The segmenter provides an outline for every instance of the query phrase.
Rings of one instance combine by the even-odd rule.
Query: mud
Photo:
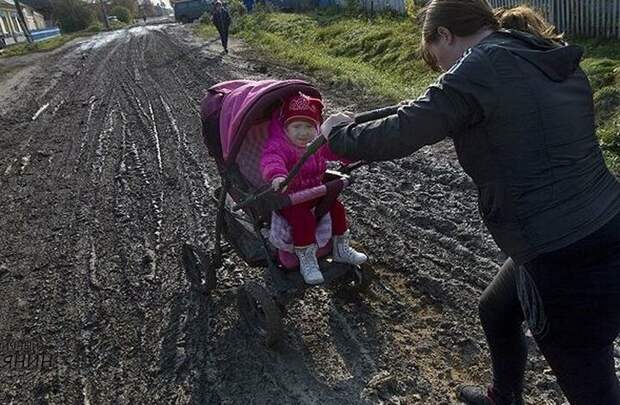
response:
[[[219,287],[209,298],[191,289],[181,266],[181,248],[186,241],[208,249],[213,243],[214,207],[209,199],[219,180],[201,140],[197,105],[205,89],[216,82],[238,78],[286,78],[303,76],[294,71],[264,63],[234,41],[231,56],[221,56],[217,43],[200,41],[179,24],[139,27],[82,40],[31,62],[2,78],[0,108],[0,294],[0,403],[68,404],[143,403],[241,404],[256,403],[395,403],[454,404],[454,388],[461,382],[489,382],[487,350],[476,314],[477,297],[498,269],[500,255],[477,214],[475,188],[457,164],[452,147],[447,142],[393,163],[376,164],[359,172],[353,187],[346,194],[354,237],[371,257],[378,279],[367,296],[356,300],[328,290],[315,289],[290,307],[283,343],[268,351],[241,322],[235,304],[235,290],[247,280],[261,278],[261,271],[247,268],[231,253],[219,271]],[[530,404],[561,404],[564,399],[532,340],[526,395]],[[372,108],[372,99],[318,82],[331,110]],[[0,59],[0,69],[12,66]]]

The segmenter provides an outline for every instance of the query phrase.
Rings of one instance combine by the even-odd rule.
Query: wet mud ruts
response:
[[[288,308],[282,342],[270,351],[243,325],[236,307],[236,289],[247,280],[261,281],[261,271],[246,267],[229,251],[217,275],[219,286],[209,297],[191,288],[181,265],[185,242],[207,249],[213,244],[214,208],[210,197],[220,181],[202,143],[197,105],[205,89],[216,82],[238,78],[300,77],[295,71],[248,62],[246,51],[233,48],[233,57],[220,55],[216,44],[202,43],[180,25],[161,25],[134,28],[88,39],[36,60],[11,79],[1,81],[0,120],[0,334],[0,403],[130,403],[246,404],[251,403],[397,403],[454,404],[453,389],[463,381],[489,381],[487,351],[476,315],[477,297],[498,269],[499,253],[477,215],[475,188],[459,167],[448,142],[398,161],[372,165],[357,172],[355,184],[345,193],[354,238],[370,254],[377,279],[364,299],[356,299],[316,288]],[[560,404],[563,400],[553,378],[533,345],[527,377],[528,397],[531,404]],[[371,107],[367,99],[318,83],[332,111],[344,107],[360,110]],[[25,352],[54,356],[48,363],[19,362]]]

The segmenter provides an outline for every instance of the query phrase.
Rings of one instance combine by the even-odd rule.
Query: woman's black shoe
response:
[[[478,386],[470,385],[463,385],[458,389],[457,396],[458,399],[468,405],[524,405],[524,403],[521,395],[517,396],[511,393],[508,397],[500,395],[492,386],[486,389]]]
[[[457,394],[457,399],[463,402],[468,405],[496,405],[496,403],[492,397],[492,389],[486,390],[478,386],[468,385],[464,385],[459,388]]]

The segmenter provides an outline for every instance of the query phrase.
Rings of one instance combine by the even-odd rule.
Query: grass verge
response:
[[[421,39],[419,25],[408,16],[380,15],[372,19],[362,16],[322,11],[312,13],[298,14],[258,12],[239,18],[234,27],[235,34],[265,56],[279,63],[293,66],[326,82],[351,87],[390,102],[417,97],[438,75],[429,70],[415,52]],[[584,46],[586,52],[582,65],[592,83],[597,114],[598,135],[608,163],[616,173],[620,173],[620,41],[575,38],[569,41]],[[211,38],[216,32],[209,24],[201,24],[197,30],[200,35]]]
[[[91,36],[103,31],[101,24],[97,23],[82,31],[72,33],[68,33],[46,40],[29,44],[24,42],[8,46],[4,49],[0,51],[0,58],[5,57],[19,56],[22,55],[35,52],[44,52],[51,51],[60,47],[76,38],[81,37]],[[111,25],[110,30],[115,30],[125,28],[127,24],[116,22]]]
[[[87,36],[95,34],[94,32],[80,32],[76,33],[66,34],[43,41],[31,44],[25,43],[20,43],[13,45],[11,45],[6,48],[0,53],[0,57],[9,57],[22,55],[34,52],[44,52],[53,50],[80,36]]]
[[[193,31],[198,35],[204,38],[211,38],[217,35],[218,35],[218,33],[216,29],[212,24],[208,23],[200,23],[202,24],[197,24],[192,27]]]

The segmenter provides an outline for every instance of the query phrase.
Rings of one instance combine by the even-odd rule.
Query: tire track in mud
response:
[[[235,304],[235,291],[244,281],[261,279],[261,271],[247,268],[231,253],[218,271],[220,287],[208,298],[190,289],[182,271],[180,256],[183,242],[189,241],[208,250],[212,243],[215,210],[209,199],[220,181],[202,143],[197,105],[205,89],[216,82],[238,78],[266,78],[243,60],[247,55],[223,57],[199,44],[184,27],[173,25],[138,27],[111,34],[104,34],[61,52],[42,65],[33,82],[45,89],[39,93],[34,85],[25,98],[35,103],[15,102],[9,114],[0,120],[0,141],[9,153],[0,157],[0,186],[6,191],[0,209],[13,215],[0,217],[0,229],[9,236],[0,242],[0,292],[8,298],[0,304],[0,337],[11,333],[25,340],[44,340],[46,349],[59,354],[59,367],[42,373],[13,373],[0,380],[0,389],[16,401],[56,403],[329,403],[452,403],[455,384],[489,375],[484,343],[475,315],[477,297],[497,269],[498,252],[477,215],[474,186],[458,167],[452,148],[444,143],[397,162],[377,164],[359,171],[355,185],[344,194],[355,238],[372,257],[378,277],[369,295],[359,300],[336,292],[316,289],[288,308],[285,339],[273,352],[264,348],[240,321]],[[534,357],[527,377],[531,403],[561,403],[561,396],[539,357]],[[350,93],[321,86],[332,108],[351,104]],[[274,68],[271,77],[300,77],[297,72]],[[29,155],[25,165],[7,167]],[[372,107],[362,100],[359,109]]]

